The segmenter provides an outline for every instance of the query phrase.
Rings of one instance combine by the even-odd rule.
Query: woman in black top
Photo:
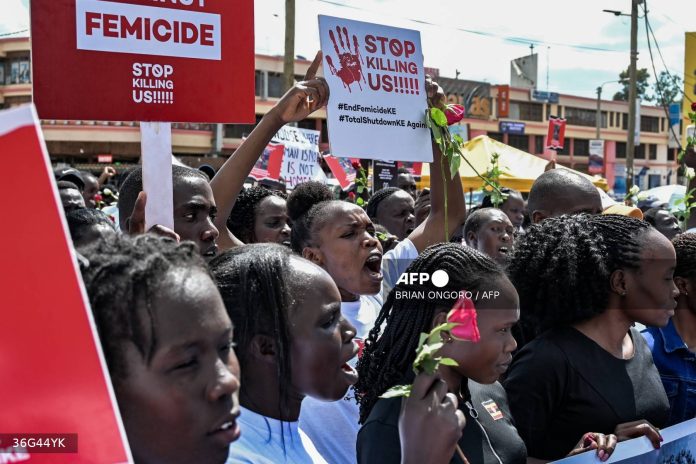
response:
[[[454,244],[444,243],[430,246],[411,265],[405,273],[432,273],[438,269],[448,274],[447,284],[439,288],[430,281],[422,285],[399,282],[390,294],[368,338],[363,354],[358,363],[359,380],[355,387],[363,426],[358,435],[357,456],[359,463],[399,463],[401,458],[399,442],[398,420],[401,398],[379,399],[391,386],[413,382],[412,367],[420,334],[446,321],[447,315],[461,292],[471,292],[476,308],[480,341],[475,343],[453,339],[449,333],[443,333],[444,345],[438,354],[453,359],[459,364],[455,367],[440,365],[439,372],[449,392],[457,396],[459,406],[468,420],[458,444],[470,463],[514,464],[526,462],[526,449],[513,424],[504,389],[496,381],[507,369],[516,345],[510,331],[519,318],[517,293],[499,266],[487,257],[473,249]],[[596,435],[597,440],[610,452],[613,447],[605,437]],[[580,443],[575,452],[589,450]],[[455,454],[451,462],[461,462]]]
[[[666,424],[669,413],[669,404],[650,353],[642,337],[631,325],[636,322],[651,326],[665,326],[673,312],[677,290],[672,280],[676,261],[675,252],[670,242],[646,223],[629,217],[613,215],[577,215],[550,219],[531,227],[516,249],[508,272],[519,293],[522,315],[529,333],[542,333],[517,353],[504,383],[516,425],[530,456],[541,459],[559,459],[568,452],[583,431],[590,430],[616,434],[619,441],[645,434],[658,448],[661,438],[656,428]]]

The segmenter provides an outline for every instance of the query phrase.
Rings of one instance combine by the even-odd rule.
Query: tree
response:
[[[649,87],[648,80],[650,76],[648,72],[647,68],[636,69],[636,80],[637,98],[640,98],[642,101],[647,102],[653,101],[654,97],[646,93]],[[629,70],[627,69],[620,73],[619,78],[619,83],[623,86],[622,90],[618,92],[613,96],[613,100],[618,101],[628,101],[629,91]]]
[[[680,97],[682,86],[682,81],[680,77],[676,75],[671,75],[666,71],[662,71],[659,75],[657,80],[653,87],[657,104],[663,106],[667,106],[670,104],[680,100],[679,95]]]

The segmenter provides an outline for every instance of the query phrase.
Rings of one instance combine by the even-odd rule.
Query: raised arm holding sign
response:
[[[228,230],[226,223],[237,197],[243,186],[244,182],[253,168],[257,160],[267,145],[281,128],[288,123],[302,120],[326,104],[329,96],[329,89],[324,79],[315,75],[322,60],[322,53],[318,52],[314,60],[307,71],[304,80],[298,83],[285,94],[280,100],[261,120],[251,133],[236,151],[223,165],[210,183],[213,191],[218,208],[218,213],[215,224],[220,232],[219,245],[222,250],[244,244]]]

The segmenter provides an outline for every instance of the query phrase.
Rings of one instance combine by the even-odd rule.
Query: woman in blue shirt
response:
[[[675,313],[666,327],[661,328],[653,327],[644,330],[643,334],[651,351],[670,403],[670,415],[668,426],[696,417],[696,234],[688,233],[675,237],[673,241],[677,258],[677,264],[674,275],[674,281],[679,291]]]

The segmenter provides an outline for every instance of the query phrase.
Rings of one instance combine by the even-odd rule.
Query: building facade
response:
[[[584,172],[588,171],[590,140],[596,138],[596,99],[561,94],[548,101],[542,101],[528,89],[510,88],[508,117],[498,117],[499,97],[502,86],[437,76],[450,102],[464,104],[467,117],[461,122],[468,125],[470,138],[483,134],[530,153],[549,159],[555,156],[560,163]],[[139,162],[140,138],[138,122],[42,120],[42,128],[52,161],[57,164],[67,163],[82,169],[99,170],[101,161],[123,166]],[[640,112],[640,144],[636,149],[634,167],[636,182],[643,189],[677,182],[677,168],[676,149],[668,149],[670,128],[667,115],[661,107],[642,106]],[[174,123],[172,132],[173,154],[193,167],[208,163],[217,169],[238,146],[255,125],[222,124]],[[0,107],[7,108],[31,102],[31,62],[29,38],[0,39]],[[625,172],[625,166],[628,119],[628,103],[602,100],[600,138],[605,140],[604,175],[611,186],[620,184]],[[283,58],[256,54],[256,122],[270,110],[283,94]],[[544,148],[550,115],[567,118],[566,145],[557,154]],[[319,130],[321,134],[321,150],[329,150],[325,109],[298,123],[299,127]],[[295,64],[296,79],[301,79],[311,62],[299,58]]]

